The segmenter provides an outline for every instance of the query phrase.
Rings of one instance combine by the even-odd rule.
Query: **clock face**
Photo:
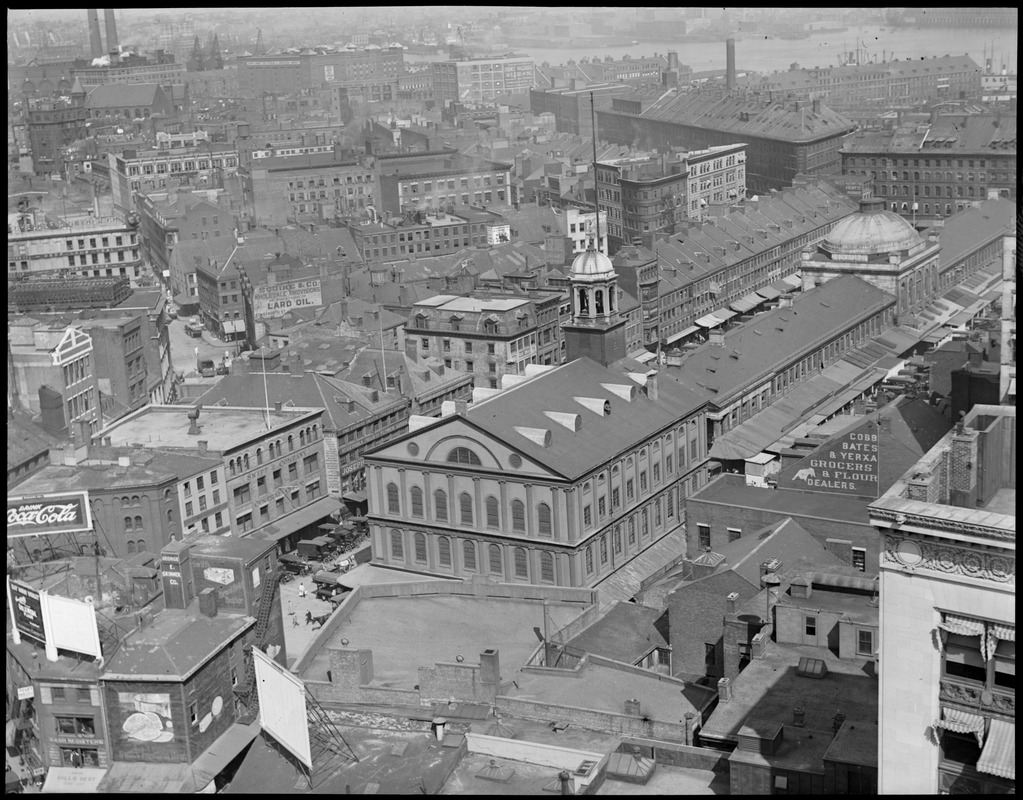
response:
[[[897,553],[900,560],[907,565],[917,565],[922,559],[922,552],[920,547],[914,542],[908,540],[904,540],[898,544]]]

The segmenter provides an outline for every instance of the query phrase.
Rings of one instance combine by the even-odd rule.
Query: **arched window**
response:
[[[403,558],[403,540],[402,533],[396,529],[392,529],[390,534],[391,544],[391,554],[393,558]]]
[[[488,496],[486,499],[486,521],[487,527],[494,528],[499,528],[499,513],[498,500],[492,496]]]
[[[525,548],[515,548],[514,553],[514,565],[515,577],[520,578],[528,578],[527,554]]]
[[[512,530],[520,532],[525,531],[525,520],[524,505],[521,500],[516,499],[511,502],[512,524]]]
[[[233,476],[236,474],[236,463],[234,459],[231,459],[228,464],[230,475]]]
[[[140,516],[135,516],[134,520],[135,526],[135,530],[138,531],[142,530],[144,526],[143,523],[143,518]]]
[[[132,517],[128,516],[123,518],[124,530],[126,531],[131,531],[134,529]]]
[[[410,491],[411,499],[411,514],[415,517],[423,517],[424,513],[423,508],[423,493],[421,488],[417,486],[413,486]]]
[[[545,503],[540,503],[537,508],[538,518],[538,530],[540,535],[547,536],[552,536],[551,513],[550,507]]]
[[[607,538],[606,534],[602,534],[600,538],[600,559],[602,564],[606,564],[608,560],[608,553]]]
[[[288,442],[289,448],[289,452],[293,452],[294,450],[294,439],[293,435],[289,435],[287,440]]]
[[[553,583],[555,581],[554,566],[554,558],[552,554],[548,552],[542,552],[540,556],[540,563],[541,581]]]
[[[414,536],[415,560],[420,563],[425,563],[427,560],[427,544],[425,535],[417,532]]]
[[[435,520],[444,522],[448,521],[449,517],[446,492],[440,488],[434,491],[434,498]]]
[[[492,543],[489,547],[489,573],[499,575],[503,574],[502,555],[501,546]]]
[[[244,468],[247,472],[248,471],[250,467],[250,463],[249,456],[246,452],[243,457]]]
[[[476,551],[474,542],[466,539],[463,543],[463,556],[464,568],[468,571],[477,571],[477,566]]]
[[[257,465],[261,465],[263,462],[263,452],[262,448],[256,448],[256,457]]]
[[[136,545],[138,552],[144,552],[146,549],[146,542],[143,538],[136,541]]]
[[[136,553],[136,542],[130,539],[127,543],[127,553],[132,554]]]
[[[305,430],[299,430],[299,446],[304,447],[306,443],[306,437]]]
[[[465,447],[455,447],[448,455],[447,462],[471,465],[482,465],[479,457],[471,450]]]
[[[450,538],[442,536],[438,538],[438,549],[439,561],[442,566],[450,567],[452,563],[451,558],[451,549]]]
[[[388,513],[396,515],[400,513],[399,506],[399,493],[397,485],[393,483],[388,483],[386,487]]]
[[[166,513],[167,517],[167,521],[169,524],[173,523],[173,511],[169,508]]]
[[[467,493],[463,492],[459,496],[460,523],[464,525],[473,525],[473,505],[471,496]]]
[[[137,507],[141,506],[141,502],[140,497],[136,495],[132,497],[132,505],[133,507]]]

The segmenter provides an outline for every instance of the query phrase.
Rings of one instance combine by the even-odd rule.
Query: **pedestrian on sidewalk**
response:
[[[306,597],[306,590],[304,584],[304,582],[300,582],[298,589],[300,599]]]

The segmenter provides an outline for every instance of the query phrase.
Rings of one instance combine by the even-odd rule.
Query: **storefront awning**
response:
[[[945,614],[943,619],[939,626],[942,629],[950,633],[967,636],[980,636],[984,634],[984,623],[980,620],[949,614]]]
[[[694,325],[686,328],[672,335],[665,340],[665,344],[671,345],[696,333],[700,330],[699,326]]]
[[[765,301],[758,294],[751,293],[730,304],[731,308],[741,313],[746,313]]]
[[[782,278],[782,281],[792,288],[798,288],[802,286],[802,279],[799,275],[794,273],[794,274]]]
[[[960,733],[973,733],[977,735],[978,741],[982,741],[984,729],[984,717],[958,709],[942,708],[942,718],[934,723],[934,727]]]
[[[359,503],[367,501],[367,497],[365,492],[355,491],[351,492],[348,492],[343,495],[343,500],[350,502],[355,502]]]
[[[782,292],[770,286],[766,286],[756,290],[756,294],[767,300],[775,299],[781,296]]]
[[[222,323],[223,333],[233,333],[244,332],[246,327],[244,320],[224,320]]]
[[[51,767],[48,772],[41,793],[95,793],[100,782],[106,773],[106,769],[63,767]]]
[[[696,320],[695,324],[702,327],[711,328],[721,325],[723,321],[711,313]]]
[[[724,322],[726,322],[736,316],[738,313],[727,307],[724,307],[716,310],[711,314]]]
[[[976,770],[1011,780],[1015,780],[1015,728],[1014,723],[1006,720],[993,718],[981,756],[976,767]]]
[[[338,501],[330,497],[325,497],[317,500],[313,503],[276,520],[269,526],[262,531],[262,538],[278,541],[313,523],[317,523],[338,510]]]
[[[216,776],[256,738],[260,731],[260,726],[257,721],[247,725],[235,723],[199,756],[192,764],[192,774],[196,784],[196,791],[201,790],[213,781]]]

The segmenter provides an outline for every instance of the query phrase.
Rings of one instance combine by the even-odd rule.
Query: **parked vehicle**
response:
[[[203,328],[201,324],[194,320],[192,320],[187,323],[185,328],[188,336],[195,338],[200,338],[203,332]]]
[[[213,359],[201,359],[199,362],[199,372],[202,377],[214,377],[216,373],[216,368]]]
[[[222,362],[216,366],[216,376],[229,375],[230,373],[230,369],[227,364]]]

